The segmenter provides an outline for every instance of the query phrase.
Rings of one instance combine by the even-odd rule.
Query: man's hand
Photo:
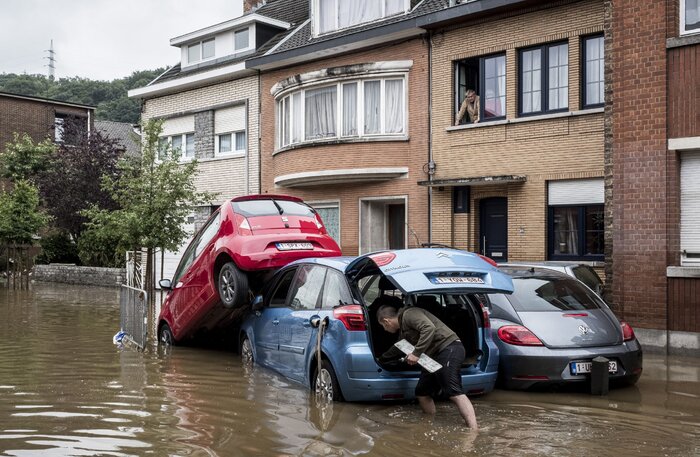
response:
[[[413,354],[408,354],[406,357],[406,362],[410,365],[415,365],[418,361],[419,358],[417,357]]]

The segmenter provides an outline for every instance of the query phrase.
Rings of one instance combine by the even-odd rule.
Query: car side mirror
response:
[[[172,290],[172,285],[171,280],[167,279],[161,279],[159,282],[161,289],[166,290]]]
[[[251,304],[251,309],[254,311],[258,311],[262,309],[264,304],[262,295],[257,295],[253,300]]]

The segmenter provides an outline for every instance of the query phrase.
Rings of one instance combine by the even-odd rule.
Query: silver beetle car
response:
[[[636,383],[642,373],[642,349],[630,325],[619,321],[602,299],[577,279],[551,269],[521,266],[500,266],[501,271],[512,276],[515,289],[513,295],[489,294],[493,338],[500,351],[499,384],[509,389],[526,389],[540,385],[576,383],[586,382],[590,377],[592,359],[600,355],[609,359],[609,377],[611,384],[630,385]]]

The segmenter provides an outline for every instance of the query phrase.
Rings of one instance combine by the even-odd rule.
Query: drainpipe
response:
[[[428,31],[428,71],[429,69],[428,78],[428,94],[429,98],[428,103],[428,120],[429,124],[428,147],[428,180],[432,181],[434,171],[433,154],[433,144],[432,139],[433,135],[432,128],[432,70],[432,31]],[[428,243],[432,243],[432,209],[433,189],[430,184],[428,187]],[[453,4],[453,0],[449,2]]]
[[[247,97],[245,100],[245,120],[246,142],[246,146],[244,162],[244,169],[245,195],[250,194],[250,175],[249,171],[250,155],[250,150],[249,146],[250,142],[250,136],[249,113],[248,114],[249,106],[249,100]],[[235,138],[232,139],[235,141]]]

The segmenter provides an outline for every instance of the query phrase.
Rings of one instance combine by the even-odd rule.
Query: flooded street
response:
[[[34,283],[29,291],[0,290],[0,456],[127,455],[182,456],[377,455],[384,456],[447,455],[503,456],[536,455],[572,456],[591,455],[700,456],[700,359],[645,355],[644,374],[636,387],[614,390],[606,397],[594,397],[584,393],[529,393],[498,391],[473,399],[481,428],[478,433],[466,431],[452,404],[440,403],[435,419],[424,418],[416,404],[359,404],[337,403],[319,409],[306,389],[260,367],[244,368],[236,353],[178,346],[166,355],[152,349],[143,354],[114,346],[111,341],[119,326],[118,289],[84,287]]]

